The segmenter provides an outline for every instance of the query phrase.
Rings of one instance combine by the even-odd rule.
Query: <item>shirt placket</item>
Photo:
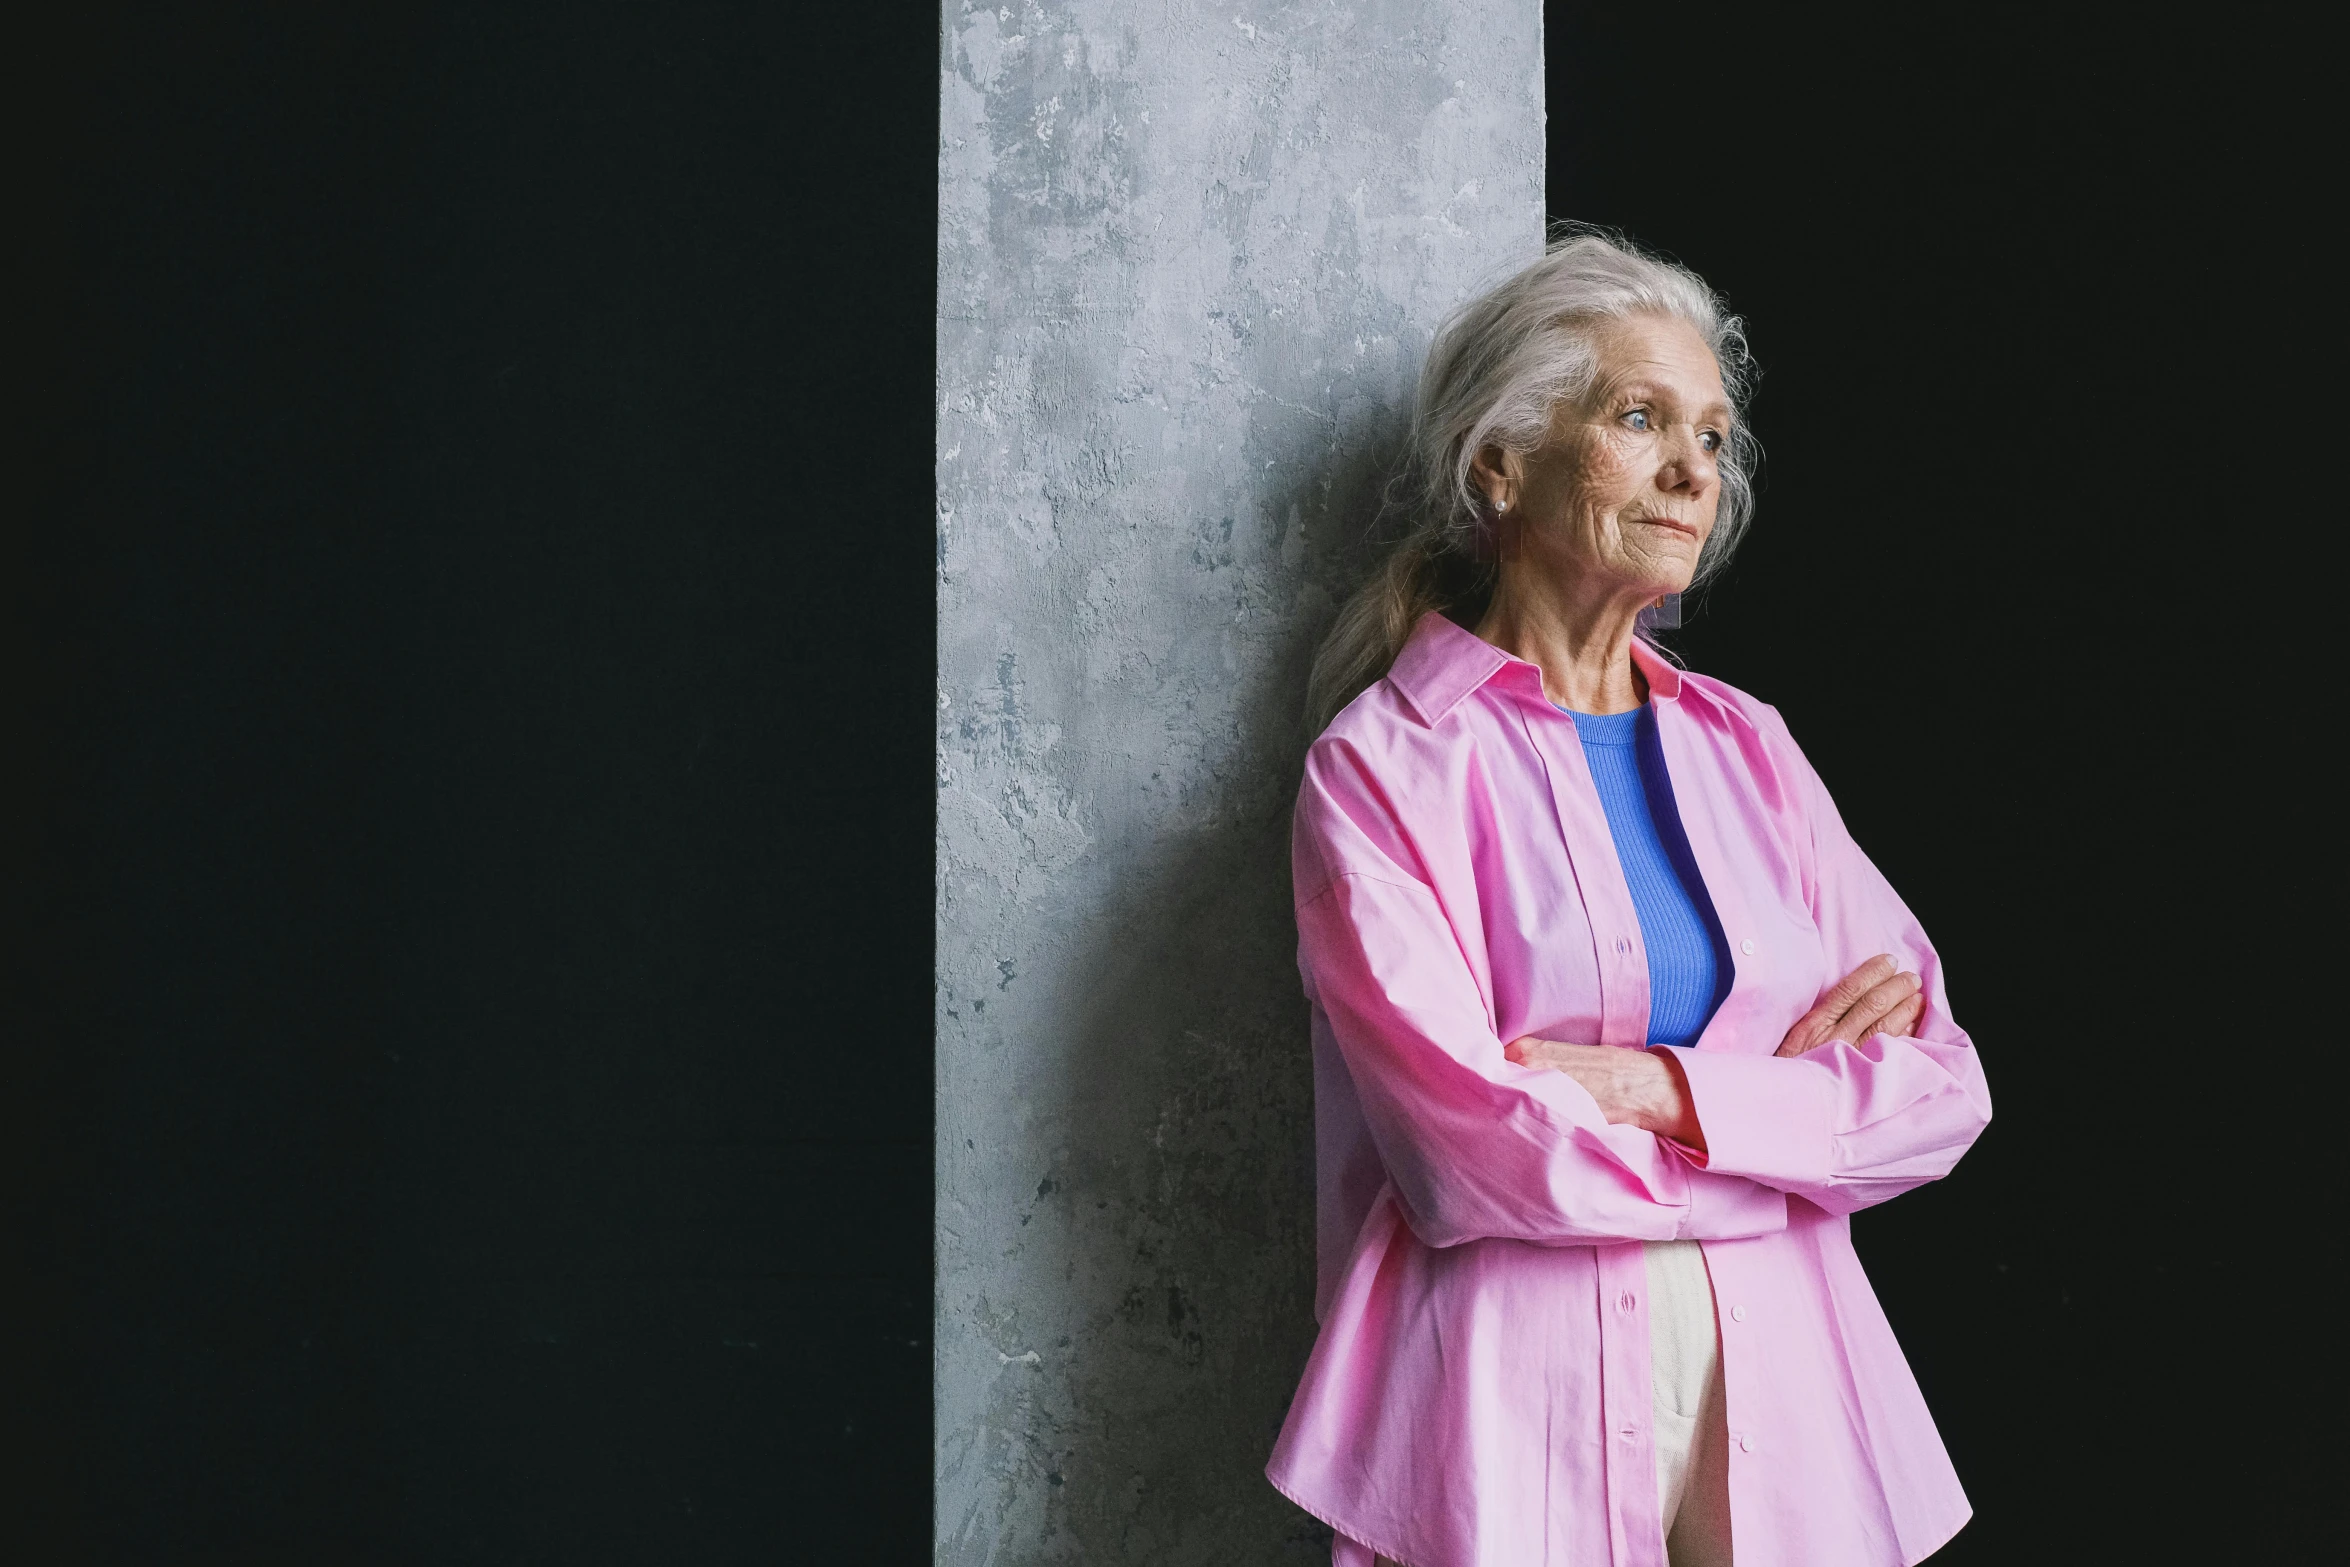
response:
[[[1748,1279],[1749,1248],[1737,1242],[1702,1242],[1718,1325],[1728,1446],[1727,1475],[1733,1539],[1741,1516],[1752,1517],[1759,1467],[1770,1461],[1770,1431],[1759,1384],[1757,1299]],[[1721,846],[1718,803],[1703,787],[1711,775],[1691,758],[1677,703],[1659,703],[1659,737],[1669,776],[1675,779],[1683,830],[1732,952],[1733,996],[1740,981],[1750,977],[1740,959],[1752,963],[1757,947],[1751,933],[1756,927],[1745,902],[1742,883],[1723,869],[1729,861]]]
[[[1730,951],[1731,985],[1720,1011],[1737,1015],[1730,1002],[1757,955],[1756,924],[1747,906],[1742,882],[1725,868],[1731,863],[1721,844],[1720,803],[1709,793],[1710,771],[1695,764],[1683,727],[1684,719],[1676,702],[1659,702],[1657,718],[1660,745],[1668,777],[1674,780],[1677,813],[1693,860]]]
[[[1524,711],[1530,744],[1542,762],[1566,852],[1593,936],[1601,996],[1601,1037],[1594,1044],[1644,1048],[1650,1015],[1649,976],[1637,914],[1573,720],[1544,701],[1540,711]],[[1605,1480],[1611,1560],[1618,1567],[1666,1567],[1655,1474],[1654,1399],[1650,1368],[1650,1319],[1644,1249],[1636,1243],[1594,1246],[1599,1292],[1601,1403],[1605,1425]]]
[[[1763,1330],[1761,1294],[1752,1286],[1748,1261],[1752,1249],[1737,1242],[1703,1244],[1714,1296],[1724,1388],[1723,1416],[1727,1434],[1727,1488],[1729,1496],[1732,1536],[1735,1540],[1741,1519],[1755,1517],[1754,1496],[1762,1483],[1760,1470],[1775,1459],[1772,1443],[1776,1435],[1766,1414],[1758,1382],[1758,1335]]]
[[[1638,918],[1597,791],[1571,718],[1543,701],[1540,712],[1521,709],[1532,748],[1541,761],[1565,849],[1592,936],[1601,1003],[1600,1039],[1574,1042],[1637,1048],[1645,1046],[1650,1013],[1649,976]]]
[[[1644,1248],[1635,1242],[1594,1247],[1600,1302],[1601,1402],[1605,1423],[1605,1478],[1611,1558],[1616,1567],[1666,1567],[1660,1500],[1656,1484],[1654,1410],[1650,1347],[1651,1313]]]

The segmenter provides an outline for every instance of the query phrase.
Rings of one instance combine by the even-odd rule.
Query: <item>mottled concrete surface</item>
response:
[[[1280,1499],[1259,1474],[1312,1335],[1310,1074],[1288,899],[1286,820],[1297,767],[1305,662],[1348,579],[1430,327],[1476,282],[1539,247],[1543,166],[1539,0],[1414,0],[1197,6],[1177,0],[1072,0],[985,8],[949,1],[942,31],[938,361],[937,1557],[941,1563],[1247,1564],[1326,1561],[1326,1531]]]

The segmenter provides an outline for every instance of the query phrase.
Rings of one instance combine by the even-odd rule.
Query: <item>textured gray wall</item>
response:
[[[1543,165],[1540,0],[1366,0],[1359,4],[1076,0],[984,7],[948,0],[942,37],[938,361],[937,1539],[941,1563],[1248,1564],[1326,1560],[1325,1535],[1259,1476],[1311,1336],[1310,1072],[1288,901],[1286,838],[1307,656],[1342,590],[1430,328],[1475,282],[1540,245]]]

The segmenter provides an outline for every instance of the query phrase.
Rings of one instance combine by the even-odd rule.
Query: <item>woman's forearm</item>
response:
[[[1702,1153],[1706,1147],[1686,1078],[1666,1046],[1642,1050],[1574,1044],[1528,1037],[1505,1046],[1504,1056],[1516,1064],[1554,1069],[1573,1077],[1592,1097],[1609,1123],[1633,1125]]]

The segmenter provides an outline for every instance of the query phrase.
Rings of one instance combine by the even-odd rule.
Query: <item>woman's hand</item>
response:
[[[1648,1050],[1573,1044],[1528,1036],[1504,1045],[1504,1057],[1519,1065],[1558,1070],[1575,1079],[1591,1095],[1610,1124],[1629,1124],[1676,1141],[1703,1153],[1705,1145],[1685,1078],[1664,1047]]]
[[[1793,1058],[1833,1039],[1858,1045],[1876,1032],[1905,1035],[1922,1014],[1924,1002],[1918,975],[1899,972],[1892,956],[1880,955],[1855,970],[1824,995],[1816,1006],[1794,1025],[1775,1054]]]

